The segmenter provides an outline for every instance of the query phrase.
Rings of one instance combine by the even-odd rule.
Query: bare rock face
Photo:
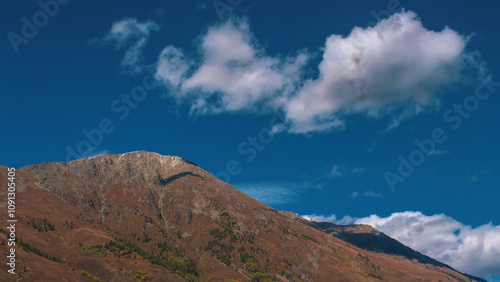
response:
[[[406,257],[401,253],[373,252],[365,246],[357,247],[356,243],[340,236],[329,227],[313,226],[302,218],[290,212],[280,212],[249,197],[228,184],[219,180],[203,169],[180,157],[159,155],[151,152],[140,151],[117,155],[104,155],[63,163],[43,163],[18,169],[16,178],[17,254],[16,275],[7,276],[5,281],[21,279],[28,281],[86,281],[90,278],[108,281],[146,280],[161,281],[376,281],[445,281],[451,278],[470,279],[445,265]],[[0,250],[7,255],[7,231],[2,229]],[[0,182],[5,188],[7,181],[7,167],[0,167]],[[0,220],[7,222],[6,205],[2,201]],[[358,230],[357,233],[380,234],[370,230]],[[6,265],[1,263],[0,271],[7,273]],[[2,189],[1,196],[6,199],[6,191]]]

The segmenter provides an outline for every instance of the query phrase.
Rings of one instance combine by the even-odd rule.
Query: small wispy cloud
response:
[[[368,147],[367,152],[371,153],[377,150],[378,148],[379,150],[379,145],[376,141],[372,141],[374,142]]]
[[[349,198],[355,198],[359,196],[361,194],[358,192],[352,192],[349,196]]]
[[[260,183],[237,183],[232,185],[237,188],[237,189],[251,197],[258,200],[263,203],[268,205],[285,204],[296,202],[299,199],[300,195],[296,185],[291,183],[285,182],[262,182]]]
[[[343,177],[349,175],[355,174],[359,174],[365,171],[365,168],[357,168],[349,166],[345,166],[335,165],[326,176],[331,178],[334,177]]]
[[[375,193],[374,191],[370,190],[369,191],[365,191],[364,194],[364,196],[376,198],[381,197],[382,197],[384,196],[380,193]]]
[[[423,111],[423,107],[418,104],[416,104],[412,107],[410,107],[404,108],[400,114],[396,116],[393,116],[390,123],[385,130],[385,133],[396,129],[405,121],[413,117]]]
[[[89,157],[93,157],[101,155],[107,154],[110,152],[107,150],[98,150],[98,148],[96,147],[91,147],[81,156],[82,158]]]
[[[361,192],[352,192],[349,196],[349,198],[356,198],[360,196],[375,198],[379,198],[384,196],[380,193],[377,193],[372,190],[367,190],[369,191]]]
[[[161,27],[153,21],[140,22],[134,18],[125,18],[113,23],[110,30],[105,34],[101,40],[93,40],[106,45],[114,45],[117,50],[125,50],[124,56],[121,62],[121,65],[132,72],[136,73],[142,71],[143,67],[142,65],[143,51],[149,38],[151,32],[158,31]]]
[[[475,170],[471,173],[467,173],[470,177],[470,182],[474,182],[472,183],[478,182],[486,176],[490,174],[493,170],[490,168],[488,169],[477,169]]]
[[[200,2],[195,4],[195,9],[198,10],[203,10],[207,9],[208,5],[209,5],[209,1],[203,1],[205,2]]]
[[[300,215],[305,219],[314,221],[319,222],[330,222],[335,224],[346,225],[352,224],[352,223],[357,219],[350,216],[346,215],[342,218],[338,220],[335,214],[327,215],[322,215],[312,214],[310,215]]]
[[[430,156],[442,155],[446,154],[450,154],[450,152],[445,150],[434,150],[430,152],[429,155]]]

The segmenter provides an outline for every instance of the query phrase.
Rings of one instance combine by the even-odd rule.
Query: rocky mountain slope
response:
[[[106,155],[63,163],[43,163],[18,169],[16,179],[16,224],[17,246],[16,275],[7,274],[8,265],[0,263],[0,281],[14,281],[20,279],[28,281],[146,281],[418,281],[470,281],[479,279],[462,275],[445,265],[408,256],[403,252],[383,252],[377,246],[363,245],[308,223],[293,213],[278,211],[251,198],[192,163],[181,158],[141,151],[118,155]],[[7,244],[8,232],[4,227],[0,233],[0,250],[4,258],[10,253]],[[7,202],[1,201],[0,222],[7,222]],[[0,166],[0,184],[7,188],[7,168]],[[1,189],[0,198],[7,199],[6,189]]]

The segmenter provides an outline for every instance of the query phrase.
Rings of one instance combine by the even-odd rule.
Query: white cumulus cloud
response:
[[[500,274],[500,226],[496,226],[491,223],[473,228],[443,214],[428,216],[418,212],[408,212],[394,213],[385,219],[375,215],[355,220],[355,224],[368,224],[414,249],[464,272],[479,276],[484,276]]]
[[[287,116],[293,124],[293,132],[306,132],[325,129],[325,124],[331,126],[341,126],[340,118],[347,113],[365,113],[371,116],[379,116],[383,110],[396,103],[405,103],[409,105],[428,105],[434,101],[439,88],[457,80],[464,63],[465,38],[447,27],[439,32],[426,29],[413,11],[396,14],[372,27],[364,28],[355,27],[348,36],[332,35],[327,38],[322,60],[319,66],[319,78],[307,81],[297,95],[290,100],[286,107]]]
[[[223,24],[215,26],[209,28],[206,34],[201,37],[199,48],[201,59],[197,61],[186,58],[183,51],[173,46],[165,48],[159,58],[156,77],[166,85],[170,92],[171,96],[188,100],[191,104],[191,112],[197,114],[211,114],[223,112],[231,112],[243,110],[262,111],[279,108],[288,95],[295,90],[295,84],[298,80],[299,70],[306,62],[309,56],[301,51],[297,56],[282,58],[274,58],[266,55],[263,49],[259,47],[249,28],[248,23],[242,20],[232,20]]]

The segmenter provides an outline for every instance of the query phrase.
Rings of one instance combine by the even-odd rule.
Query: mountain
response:
[[[333,227],[329,224],[308,222],[294,213],[276,210],[246,195],[192,163],[180,157],[164,156],[154,153],[140,151],[117,155],[105,155],[68,162],[36,164],[16,170],[16,274],[5,274],[10,267],[4,263],[0,264],[1,281],[90,281],[134,281],[138,280],[165,281],[432,281],[481,281],[481,279],[464,275],[443,264],[422,255],[415,257],[406,247],[384,235],[382,242],[356,238],[380,233],[372,228],[355,226]],[[0,232],[0,249],[5,260],[9,253],[8,238],[10,231],[4,228]],[[0,166],[0,183],[6,188],[9,182],[7,167]],[[1,201],[0,221],[7,222],[7,201]],[[0,195],[4,200],[8,197],[6,189],[2,189]],[[354,235],[348,232],[349,228],[357,230]]]

